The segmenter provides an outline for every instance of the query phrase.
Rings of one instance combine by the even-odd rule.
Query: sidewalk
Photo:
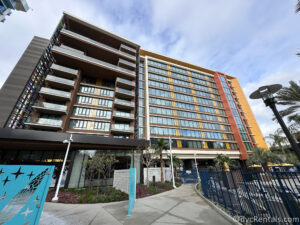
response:
[[[157,195],[137,200],[130,217],[126,216],[128,203],[127,201],[114,203],[96,204],[68,204],[46,203],[44,209],[39,225],[92,225],[101,224],[118,225],[122,224],[135,225],[145,225],[149,224],[158,225],[188,224],[225,225],[231,224],[216,212],[194,192],[194,185],[182,185],[180,188]]]

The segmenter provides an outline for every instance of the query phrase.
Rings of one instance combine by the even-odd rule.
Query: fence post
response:
[[[231,170],[230,169],[231,176],[233,181],[234,187],[238,201],[240,206],[241,212],[241,214],[244,214],[244,209],[243,211],[242,205],[240,200],[239,195],[237,191],[237,187],[235,182],[235,178],[234,178]]]
[[[226,201],[224,197],[224,194],[223,194],[223,189],[222,189],[221,181],[220,181],[220,175],[218,175],[218,174],[220,174],[220,172],[218,173],[218,170],[217,173],[218,173],[217,176],[219,181],[220,189],[221,189],[220,191],[221,191],[222,197],[224,202],[224,207],[225,207],[225,209],[227,208],[227,204],[226,204]]]
[[[261,184],[260,177],[257,171],[253,172],[255,173],[257,178],[258,182],[261,192],[263,195],[264,200],[267,206],[268,212],[268,214],[272,217],[273,217],[272,214],[269,204],[265,195],[265,193],[263,189]]]
[[[282,191],[283,196],[284,198],[282,199],[286,204],[288,207],[288,212],[291,214],[292,218],[298,218],[292,205],[291,205],[286,192],[283,184],[280,177],[279,176],[278,172],[275,169],[274,172],[278,181],[280,187]],[[294,221],[294,225],[295,224],[299,225],[300,223],[296,221]]]
[[[254,216],[256,216],[256,212],[249,192],[249,189],[244,177],[243,171],[240,169],[241,177],[242,175],[243,182],[245,186],[246,190],[250,203],[251,208],[253,212]]]

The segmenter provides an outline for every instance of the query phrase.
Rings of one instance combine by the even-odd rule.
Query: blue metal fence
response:
[[[287,224],[300,225],[300,172],[285,172],[273,170],[265,172],[253,170],[252,171],[239,169],[235,169],[230,171],[220,171],[205,169],[199,169],[200,174],[202,190],[205,197],[220,205],[228,212],[237,218],[241,222],[252,224]]]
[[[178,173],[179,180],[180,178],[181,183],[197,183],[198,181],[197,177],[197,173],[196,169],[193,169],[189,170],[184,170],[176,172]]]

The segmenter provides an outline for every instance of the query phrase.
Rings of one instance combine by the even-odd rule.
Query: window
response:
[[[93,87],[84,86],[80,86],[80,92],[93,94],[95,92],[95,88]]]
[[[96,116],[97,118],[101,118],[110,119],[111,117],[111,111],[103,110],[97,110],[96,112]]]
[[[195,105],[187,103],[177,102],[176,103],[176,107],[186,109],[195,110]]]
[[[190,83],[188,82],[176,79],[172,79],[173,83],[175,84],[182,85],[190,87]]]
[[[108,107],[112,107],[112,103],[114,103],[110,100],[104,99],[99,99],[98,104],[99,106]]]
[[[168,128],[156,127],[152,127],[151,125],[150,129],[150,133],[154,135],[158,135],[171,136],[175,136],[175,129],[173,128]]]
[[[187,120],[179,120],[179,126],[186,127],[190,127],[199,128],[199,122]]]
[[[149,78],[151,78],[164,81],[169,82],[169,78],[164,76],[159,75],[151,73],[148,73]]]
[[[173,88],[176,92],[177,91],[183,92],[191,94],[192,92],[190,88],[186,88],[179,86],[173,86]]]
[[[205,75],[195,72],[191,71],[191,75],[198,78],[206,80],[204,79],[206,79]]]
[[[197,97],[197,102],[201,104],[213,106],[214,105],[212,100],[210,100],[202,98]]]
[[[189,79],[188,76],[180,74],[174,72],[170,73],[173,75],[171,76],[177,78],[187,80]]]
[[[75,107],[74,111],[73,112],[74,115],[77,116],[89,116],[90,112],[90,109],[89,108]]]
[[[73,129],[86,129],[87,127],[88,121],[84,120],[71,120],[70,123],[70,128]]]
[[[116,129],[123,130],[130,130],[130,123],[118,122],[117,121],[114,125],[115,130]]]
[[[209,123],[203,123],[202,122],[203,128],[208,129],[221,130],[221,126],[219,124]]]
[[[167,106],[172,106],[172,102],[171,101],[157,98],[150,97],[150,101],[148,101],[152,104],[162,105]]]
[[[174,119],[170,118],[160,117],[151,116],[150,119],[150,123],[156,124],[169,125],[174,125]]]
[[[197,118],[197,114],[196,113],[183,111],[177,110],[177,115],[180,117],[193,118]]]
[[[171,96],[170,92],[168,91],[158,90],[160,89],[149,88],[149,94],[163,97],[170,98]]]
[[[159,114],[169,115],[173,115],[173,110],[164,108],[156,107],[151,106],[150,109],[150,113]]]
[[[166,64],[151,60],[148,60],[148,64],[150,65],[154,65],[158,67],[167,68],[167,65]]]
[[[109,131],[110,123],[100,122],[96,122],[95,120],[94,125],[94,130],[101,131]]]
[[[150,66],[148,66],[148,70],[154,72],[164,74],[168,75],[167,74],[169,73],[165,70],[161,69]]]
[[[216,110],[213,108],[202,106],[198,106],[199,111],[211,113],[216,113]]]
[[[192,77],[192,81],[195,82],[200,83],[204,85],[207,85],[207,82],[204,80],[199,79]]]
[[[131,117],[131,115],[130,111],[120,110],[116,111],[115,110],[115,114],[118,116],[127,117]]]
[[[188,72],[184,69],[173,66],[171,66],[171,70],[177,72],[186,74]]]
[[[193,97],[188,95],[176,93],[174,95],[176,99],[182,100],[185,101],[193,102]]]
[[[102,96],[113,97],[114,95],[114,91],[105,89],[100,89],[100,95]]]
[[[93,98],[84,96],[79,96],[77,99],[77,103],[82,104],[92,104],[92,102]]]
[[[180,136],[186,137],[190,137],[201,138],[202,136],[201,131],[195,130],[184,129],[180,129]]]
[[[169,89],[170,88],[168,84],[163,83],[155,81],[149,80],[149,85],[156,86],[162,88]]]

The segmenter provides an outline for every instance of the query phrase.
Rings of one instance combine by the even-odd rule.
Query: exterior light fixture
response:
[[[52,202],[57,202],[58,200],[58,196],[60,185],[62,179],[63,173],[67,159],[71,143],[73,141],[72,136],[72,135],[71,133],[69,140],[64,140],[63,142],[64,144],[68,144],[66,153],[64,159],[62,167],[59,178],[56,189],[55,195],[52,199]]]
[[[275,84],[273,85],[263,86],[259,88],[255,91],[249,96],[252,99],[263,99],[264,102],[266,106],[271,108],[274,114],[282,129],[291,145],[292,149],[294,149],[295,153],[300,161],[300,151],[299,147],[291,134],[288,129],[286,125],[278,111],[276,107],[276,100],[273,94],[280,90],[283,86],[279,84]]]

